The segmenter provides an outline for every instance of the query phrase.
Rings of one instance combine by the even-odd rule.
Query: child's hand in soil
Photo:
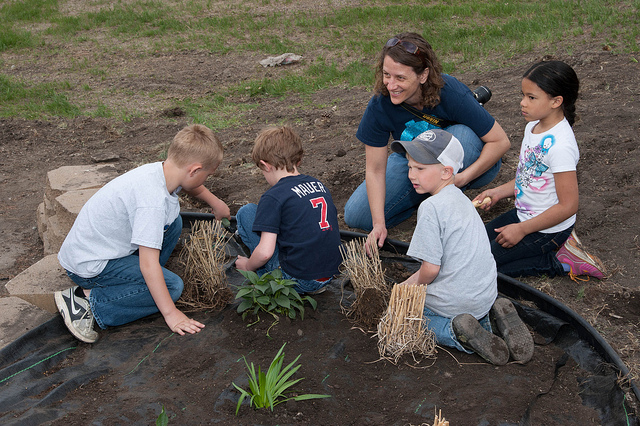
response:
[[[205,327],[205,325],[193,319],[188,318],[185,314],[176,308],[170,313],[164,316],[165,321],[169,327],[172,331],[181,335],[185,335],[185,332],[192,334],[202,331],[200,330]]]

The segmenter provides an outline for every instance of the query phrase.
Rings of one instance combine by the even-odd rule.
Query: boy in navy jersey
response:
[[[252,159],[262,172],[266,180],[272,186],[261,197],[258,205],[248,204],[240,208],[236,215],[238,234],[251,251],[251,257],[237,256],[236,269],[256,271],[261,274],[281,267],[283,278],[295,280],[298,284],[294,287],[298,293],[318,293],[324,290],[341,263],[340,240],[336,208],[329,192],[323,183],[312,177],[299,173],[297,168],[303,156],[303,150],[300,137],[288,126],[267,128],[258,134],[252,153]]]

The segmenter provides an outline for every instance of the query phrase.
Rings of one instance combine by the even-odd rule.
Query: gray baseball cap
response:
[[[439,129],[434,129],[423,132],[410,141],[406,141],[394,140],[391,144],[391,149],[395,152],[403,154],[407,153],[417,162],[423,164],[442,164],[453,168],[453,173],[456,174],[463,166],[464,151],[461,144],[457,138],[447,131]]]

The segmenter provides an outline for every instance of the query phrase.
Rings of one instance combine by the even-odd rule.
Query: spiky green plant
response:
[[[248,371],[247,375],[249,380],[249,391],[243,389],[233,383],[233,385],[241,394],[237,404],[236,415],[237,416],[241,405],[246,397],[250,397],[250,405],[256,409],[261,408],[270,408],[272,412],[275,406],[283,402],[290,400],[298,401],[330,397],[330,395],[316,394],[308,394],[286,397],[288,389],[302,380],[303,378],[290,380],[291,376],[297,372],[301,365],[294,366],[300,357],[299,354],[293,362],[283,367],[284,359],[284,348],[287,343],[284,343],[271,363],[266,373],[262,372],[260,366],[258,366],[257,373],[252,361],[249,365],[244,355],[243,358]]]

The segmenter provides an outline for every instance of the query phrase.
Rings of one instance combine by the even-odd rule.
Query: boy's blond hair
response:
[[[194,124],[184,128],[177,133],[169,147],[167,157],[181,167],[197,162],[201,163],[203,167],[210,169],[215,168],[221,163],[223,156],[223,148],[220,141],[210,128],[200,124]]]
[[[304,152],[303,150],[300,136],[291,128],[286,126],[264,128],[257,136],[252,152],[252,160],[258,167],[262,168],[261,160],[273,166],[277,169],[285,169],[289,172],[294,172],[301,160]]]

